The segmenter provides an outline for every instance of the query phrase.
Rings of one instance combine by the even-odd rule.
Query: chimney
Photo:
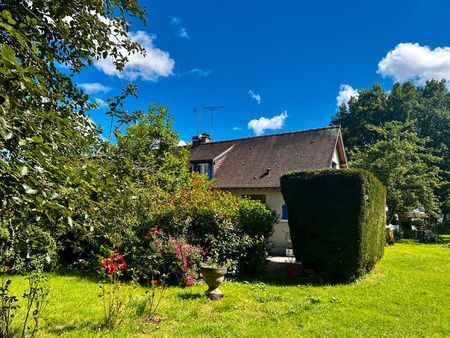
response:
[[[192,142],[193,146],[196,146],[204,143],[208,143],[211,142],[211,138],[212,139],[210,135],[206,133],[203,133],[192,137]]]

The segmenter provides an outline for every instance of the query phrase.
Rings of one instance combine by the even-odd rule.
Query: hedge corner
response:
[[[288,220],[294,253],[298,261],[302,261],[305,267],[313,268],[328,282],[346,282],[356,279],[372,269],[377,261],[382,257],[384,250],[386,216],[385,212],[386,198],[386,190],[379,180],[368,171],[351,169],[339,170],[327,169],[287,172],[280,179],[282,193],[288,209]]]

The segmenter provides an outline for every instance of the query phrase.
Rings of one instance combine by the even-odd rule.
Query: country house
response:
[[[287,210],[280,189],[280,176],[285,172],[294,170],[332,168],[338,169],[347,167],[347,161],[340,127],[336,126],[323,128],[269,135],[212,142],[209,134],[203,134],[193,137],[189,160],[189,166],[191,170],[204,174],[214,181],[214,186],[237,195],[259,200],[266,204],[280,215],[280,222],[275,225],[272,240],[274,244],[272,254],[285,255],[286,249],[291,248],[287,214]]]

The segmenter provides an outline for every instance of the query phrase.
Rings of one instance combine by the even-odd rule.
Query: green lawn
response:
[[[93,279],[70,275],[50,274],[51,291],[50,304],[46,312],[40,336],[90,337],[171,336],[253,336],[257,337],[284,336],[346,336],[381,337],[385,336],[412,337],[432,336],[437,337],[450,337],[450,249],[439,245],[428,245],[409,242],[387,247],[384,258],[377,264],[376,269],[362,280],[350,285],[324,286],[287,285],[251,282],[227,282],[221,288],[226,296],[221,302],[212,302],[203,297],[205,284],[189,288],[169,288],[166,292],[158,313],[164,319],[159,323],[147,323],[132,313],[122,326],[112,331],[106,331],[99,328],[102,313],[97,282]],[[18,293],[18,285],[24,286],[23,277],[13,277],[13,285]]]

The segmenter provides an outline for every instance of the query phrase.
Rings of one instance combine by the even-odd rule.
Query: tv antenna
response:
[[[225,106],[213,106],[201,105],[198,107],[193,108],[193,111],[196,116],[197,124],[197,135],[199,135],[199,125],[201,114],[206,111],[209,111],[211,119],[210,132],[212,135],[213,129],[214,115],[214,111],[217,110],[225,108]]]

